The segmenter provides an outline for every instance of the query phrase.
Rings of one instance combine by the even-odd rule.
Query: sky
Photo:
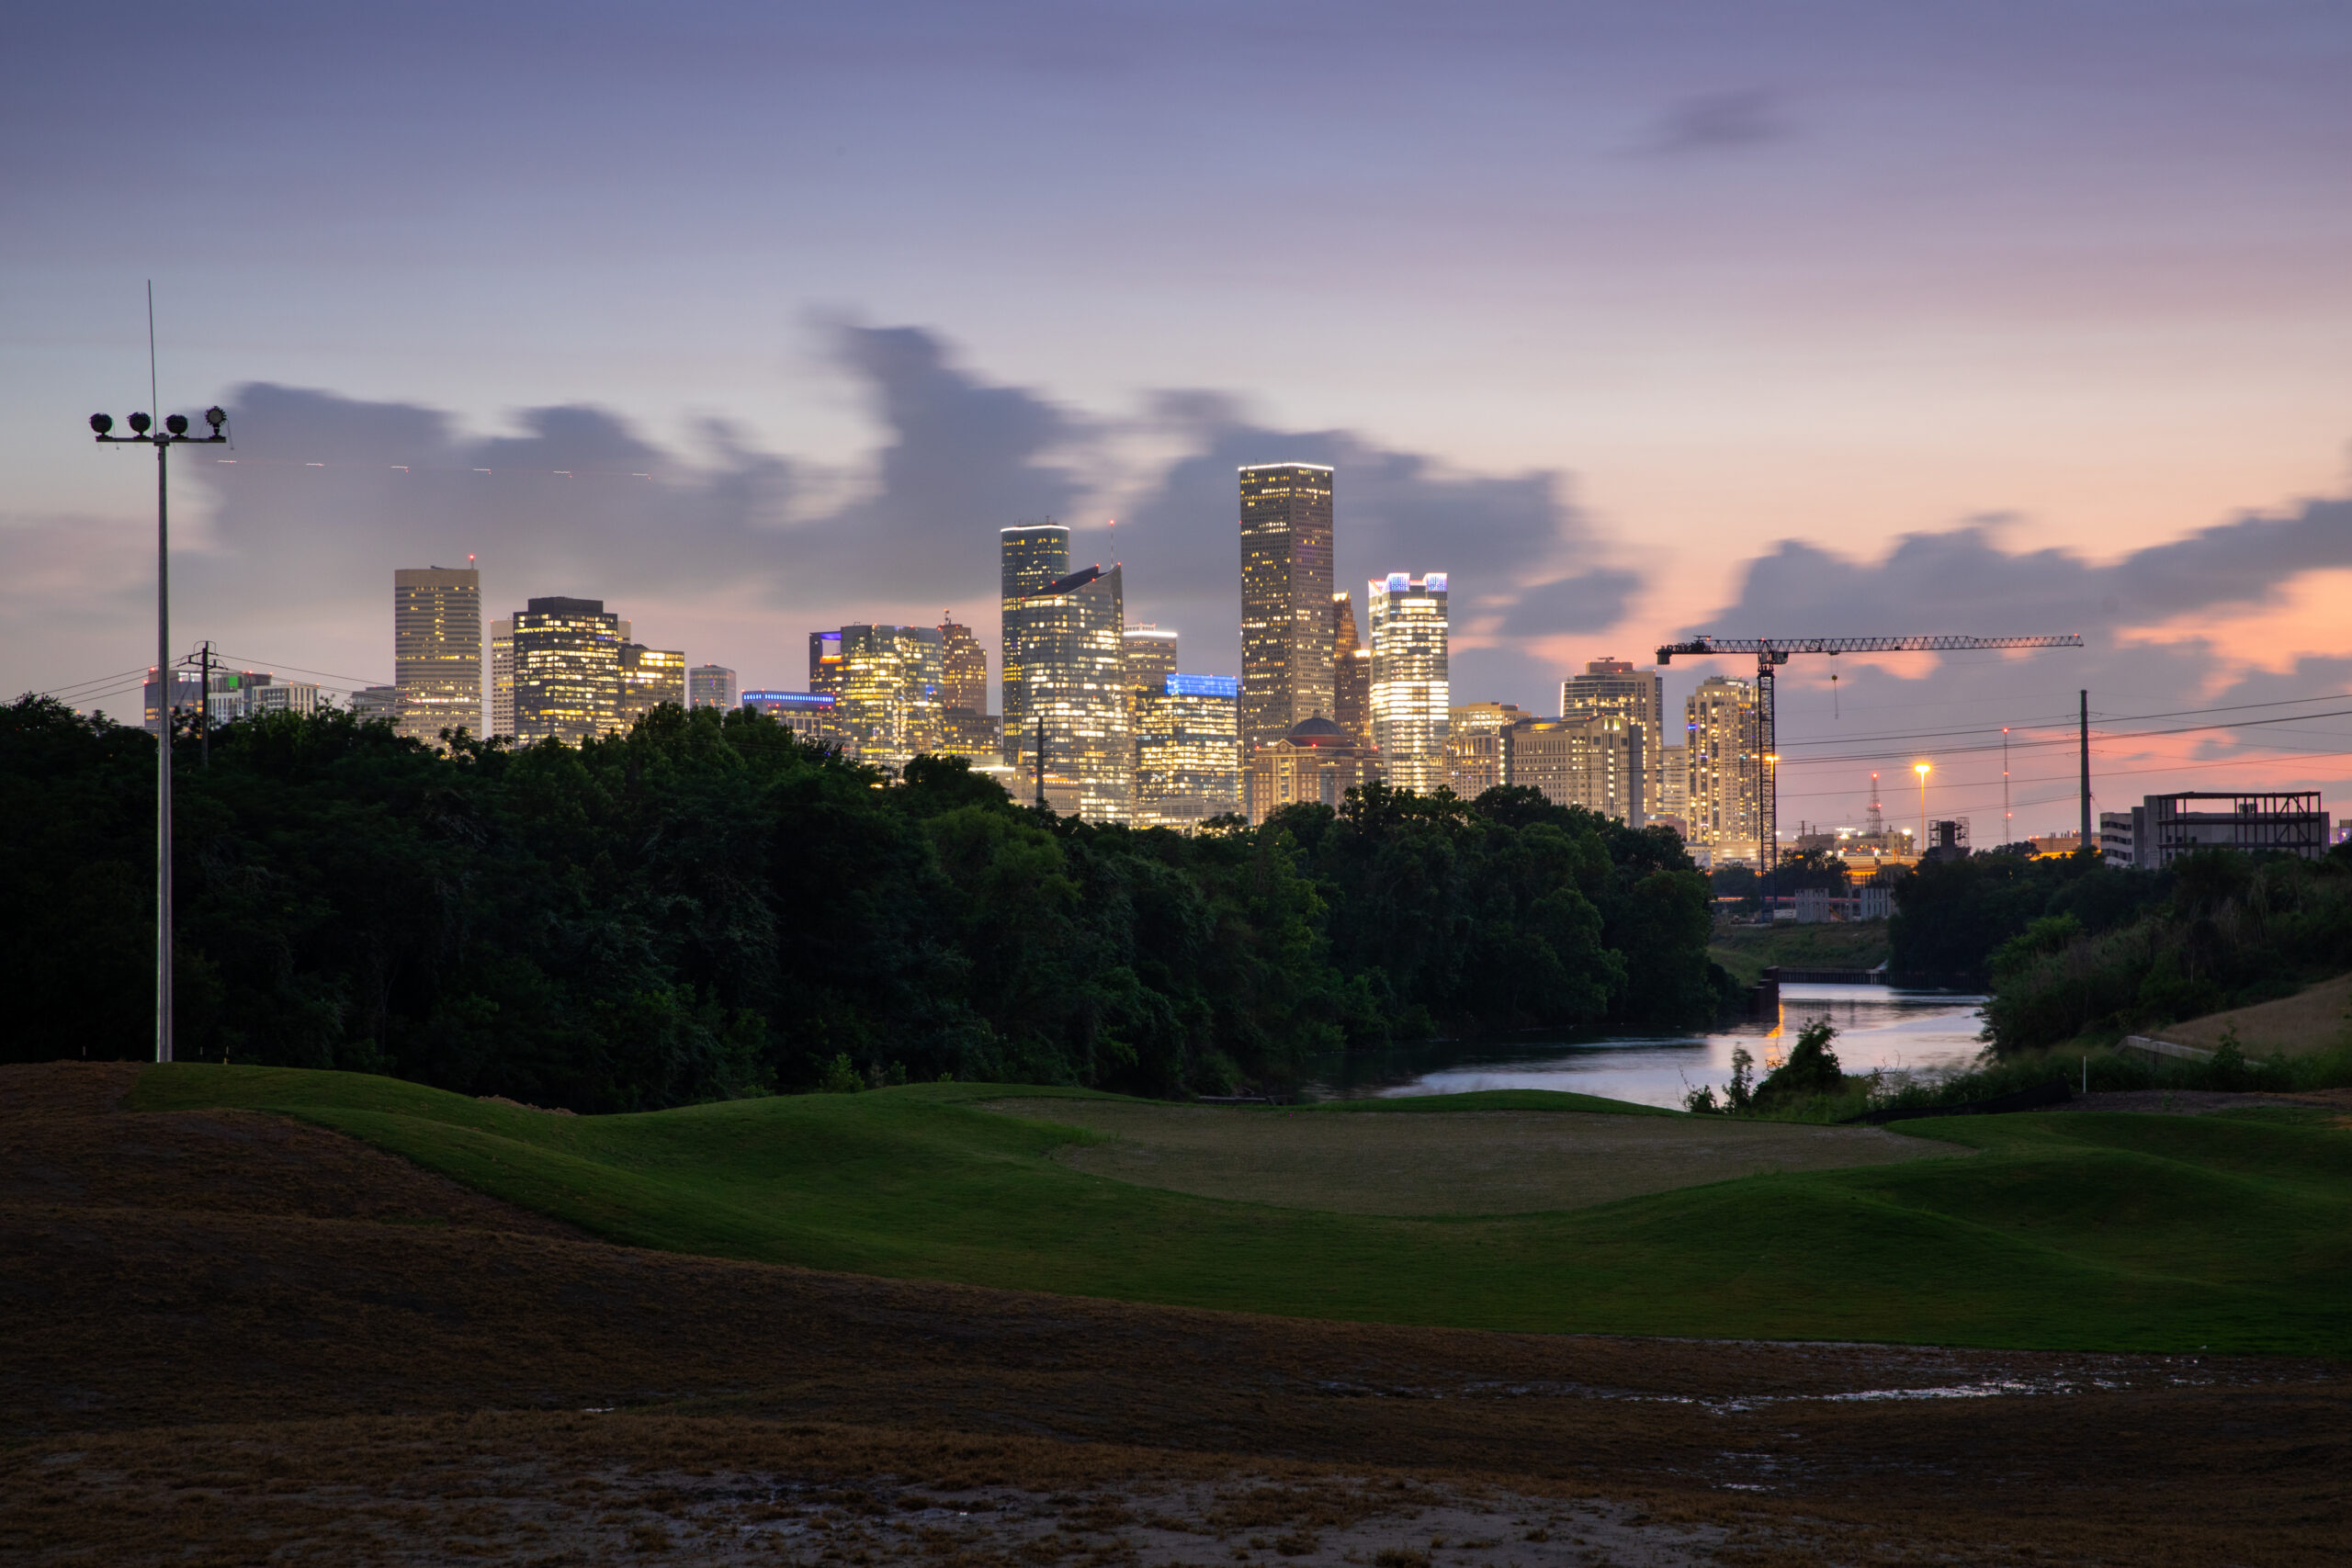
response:
[[[84,419],[147,406],[147,283],[165,410],[229,409],[235,448],[175,458],[175,642],[339,686],[390,678],[390,571],[479,557],[492,613],[540,593],[602,597],[646,639],[775,687],[803,684],[808,629],[956,614],[994,648],[996,529],[1049,514],[1074,526],[1078,560],[1124,561],[1130,620],[1176,626],[1187,668],[1232,673],[1238,665],[1236,465],[1295,458],[1335,465],[1340,581],[1441,569],[1453,583],[1454,697],[1555,709],[1560,675],[1684,635],[2082,634],[2082,651],[1794,661],[1782,673],[1783,822],[1859,820],[1870,783],[1930,758],[1934,814],[1970,816],[1979,842],[2074,824],[2071,718],[2088,690],[2101,808],[2165,788],[2311,787],[2352,796],[2352,10],[2338,3],[1469,4],[533,5],[473,6],[40,9],[12,18],[0,92],[0,685],[127,712],[122,675],[153,661],[153,490],[146,454],[93,446]],[[1703,674],[1749,670],[1738,660],[1671,665],[1672,703]],[[1993,743],[2014,729],[2008,811]]]

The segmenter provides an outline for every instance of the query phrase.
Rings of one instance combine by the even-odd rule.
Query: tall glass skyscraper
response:
[[[433,743],[444,728],[463,728],[479,734],[483,722],[482,621],[478,570],[429,568],[394,570],[394,683],[398,691],[396,728],[400,734]]]
[[[1025,610],[1022,602],[1069,575],[1069,529],[1048,521],[1001,529],[1001,705],[1006,763],[1017,766],[1024,737],[1032,728],[1027,719]]]
[[[1663,682],[1655,670],[1638,671],[1628,661],[1606,658],[1588,662],[1584,674],[1567,677],[1562,683],[1559,713],[1565,717],[1617,714],[1640,726],[1645,774],[1641,795],[1644,816],[1664,810],[1665,737],[1663,728]]]
[[[1238,682],[1232,677],[1170,672],[1161,679],[1159,691],[1131,688],[1137,719],[1134,821],[1190,830],[1210,817],[1240,811],[1240,755],[1238,725]]]
[[[514,666],[514,735],[529,741],[551,737],[573,743],[605,735],[617,727],[620,692],[620,649],[627,637],[618,615],[605,613],[603,601],[552,596],[529,599],[524,611],[514,615],[511,655]]]
[[[1445,573],[1430,572],[1419,580],[1399,571],[1368,584],[1372,638],[1370,708],[1374,736],[1387,781],[1395,787],[1430,795],[1446,782],[1444,752],[1449,723],[1450,690],[1448,672],[1448,581]]]
[[[1243,666],[1239,717],[1245,749],[1281,739],[1294,724],[1317,715],[1330,718],[1335,709],[1331,605],[1333,583],[1333,469],[1317,464],[1286,463],[1242,467],[1239,475]]]
[[[900,767],[916,755],[937,749],[942,717],[943,652],[940,634],[935,627],[884,625],[849,625],[840,628],[841,671],[837,723],[865,761]]]
[[[943,655],[942,706],[948,710],[961,709],[977,716],[989,713],[986,695],[987,655],[968,626],[954,621],[952,613],[944,612],[939,630]]]
[[[514,617],[509,615],[492,622],[490,641],[491,687],[488,735],[512,737],[515,735],[514,637]]]
[[[684,707],[687,700],[687,671],[684,650],[659,650],[633,642],[623,642],[618,656],[620,688],[616,712],[620,726],[625,728],[660,705],[668,704]]]
[[[1332,594],[1331,613],[1334,667],[1334,706],[1330,716],[1353,745],[1368,750],[1372,747],[1369,703],[1370,682],[1368,651],[1362,648],[1351,595],[1342,592]]]
[[[1016,769],[1014,798],[1032,801],[1038,787],[1037,741],[1043,733],[1045,794],[1054,808],[1096,821],[1125,822],[1131,814],[1134,748],[1128,732],[1122,573],[1116,564],[1106,570],[1094,566],[1059,580],[1020,600],[1025,728],[1016,735],[1008,725],[1005,739]]]

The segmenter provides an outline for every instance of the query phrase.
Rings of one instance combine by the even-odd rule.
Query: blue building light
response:
[[[1165,694],[1238,698],[1239,688],[1238,678],[1216,675],[1172,673],[1165,678]]]

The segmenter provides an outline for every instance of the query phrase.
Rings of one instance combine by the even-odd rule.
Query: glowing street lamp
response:
[[[1927,794],[1928,781],[1931,767],[1929,761],[1922,761],[1914,764],[1914,769],[1918,780],[1920,797],[1920,836],[1915,852],[1924,858],[1928,842],[1928,815]]]
[[[173,971],[172,762],[173,725],[170,702],[174,670],[169,631],[166,484],[167,455],[170,446],[185,444],[225,444],[229,438],[222,431],[228,416],[215,406],[204,414],[211,434],[201,436],[188,434],[189,422],[185,415],[170,414],[158,431],[145,412],[128,415],[129,435],[114,435],[112,416],[103,413],[90,415],[89,425],[100,444],[145,444],[153,446],[157,458],[158,544],[157,550],[157,663],[159,734],[157,791],[156,1061],[173,1061]]]

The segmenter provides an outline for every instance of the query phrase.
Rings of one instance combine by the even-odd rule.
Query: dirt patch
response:
[[[1351,1213],[1403,1215],[1469,1215],[1568,1210],[1749,1175],[1871,1165],[1966,1155],[1959,1146],[1879,1129],[1568,1112],[1334,1113],[1263,1111],[1074,1100],[1008,1100],[984,1103],[983,1109],[1109,1134],[1115,1142],[1065,1147],[1056,1157],[1089,1173],[1193,1195]]]
[[[2152,1032],[2167,1041],[2204,1050],[2218,1049],[2223,1031],[2234,1028],[2245,1054],[2259,1058],[2278,1051],[2290,1055],[2316,1054],[2352,1043],[2352,976],[2344,976],[2310,987],[2297,995],[2166,1025]]]

